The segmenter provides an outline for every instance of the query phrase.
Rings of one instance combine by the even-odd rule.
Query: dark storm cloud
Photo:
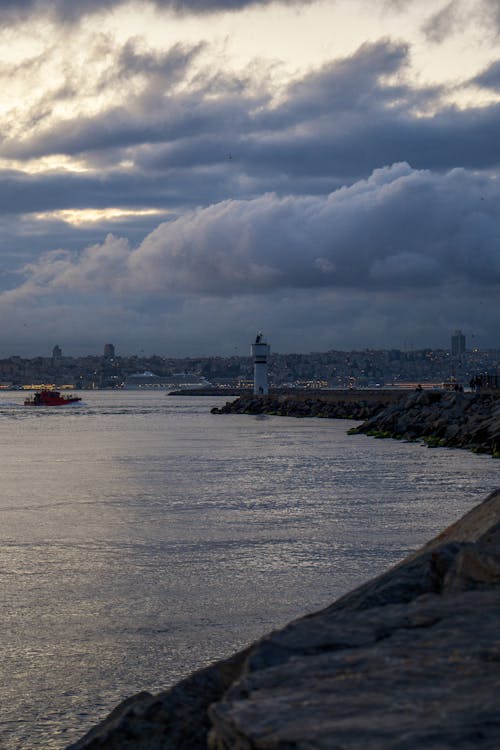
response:
[[[348,59],[324,66],[290,85],[276,106],[270,92],[239,89],[233,79],[203,78],[197,88],[179,93],[169,92],[172,82],[184,74],[199,50],[176,48],[161,56],[140,53],[133,44],[123,49],[118,62],[108,74],[113,81],[139,71],[147,73],[142,89],[125,103],[93,117],[79,117],[29,130],[24,140],[4,138],[0,153],[11,158],[30,158],[59,153],[86,157],[97,167],[123,158],[134,161],[138,169],[155,171],[209,164],[223,164],[231,155],[233,170],[253,178],[271,173],[334,179],[355,179],[381,165],[406,160],[418,167],[444,169],[459,165],[480,168],[498,165],[500,154],[496,144],[500,123],[500,105],[463,109],[451,107],[439,109],[439,88],[414,89],[402,83],[387,83],[387,76],[399,74],[407,66],[407,46],[384,42],[364,46]],[[431,106],[435,113],[425,116],[421,112]],[[496,69],[492,67],[489,74],[492,79]]]
[[[114,234],[79,251],[53,250],[26,264],[18,273],[1,278],[5,291],[0,294],[1,317],[9,330],[18,331],[19,321],[60,321],[60,341],[73,340],[76,333],[86,342],[87,330],[96,324],[96,311],[117,334],[126,327],[128,347],[131,339],[153,346],[160,340],[176,347],[183,340],[191,352],[222,345],[213,340],[213,330],[223,330],[225,346],[241,343],[242,330],[253,331],[257,321],[268,330],[276,330],[282,350],[294,351],[315,348],[399,345],[409,335],[423,346],[443,345],[442,335],[458,326],[476,335],[484,345],[498,345],[497,299],[500,282],[500,186],[498,180],[458,169],[445,174],[414,170],[404,163],[375,171],[369,178],[322,196],[281,197],[271,193],[249,201],[231,200],[186,213],[159,226],[137,245]]]
[[[137,74],[145,74],[151,76],[162,76],[163,86],[172,84],[178,81],[188,66],[203,47],[202,43],[192,47],[178,43],[166,52],[155,52],[142,50],[138,45],[138,39],[131,39],[120,50],[111,72],[111,81]]]
[[[117,171],[105,173],[71,173],[67,171],[29,175],[21,172],[0,172],[0,214],[18,214],[48,212],[66,209],[81,209],[113,207],[130,208],[155,208],[164,209],[205,203],[209,192],[215,201],[225,198],[230,184],[224,171],[216,167],[209,172],[194,166],[191,170],[170,170],[168,179],[162,174],[145,175],[132,171]]]
[[[177,46],[162,54],[147,53],[132,42],[122,49],[115,62],[104,74],[114,85],[144,72],[144,80],[127,102],[95,116],[70,119],[28,129],[25,139],[3,139],[0,155],[26,159],[60,153],[86,159],[89,173],[49,172],[31,176],[5,172],[0,186],[1,210],[18,213],[76,207],[158,206],[164,208],[199,205],[222,201],[225,197],[250,198],[268,190],[282,194],[327,193],[342,183],[352,183],[380,166],[406,160],[415,168],[445,170],[458,166],[474,169],[489,169],[499,165],[500,104],[466,109],[439,106],[439,88],[412,89],[398,78],[407,65],[408,48],[386,41],[361,47],[354,55],[316,70],[289,85],[278,104],[266,90],[255,91],[248,83],[239,88],[237,79],[204,73],[201,86],[178,92],[173,85],[185,76],[200,49]],[[493,85],[498,67],[492,66],[482,77]],[[115,166],[123,161],[134,164],[126,169]],[[50,101],[44,100],[39,109],[50,109]],[[434,107],[434,113],[424,116],[425,107]],[[103,80],[98,78],[94,85],[100,88]]]
[[[0,0],[0,17],[3,16],[3,21],[16,21],[32,13],[50,13],[62,21],[71,23],[86,15],[113,9],[126,4],[128,0]],[[268,5],[275,0],[144,0],[145,5],[149,4],[159,9],[170,10],[179,14],[206,14],[224,11],[236,11],[251,7]],[[277,0],[283,5],[306,5],[311,0]]]
[[[51,154],[83,155],[87,152],[102,151],[151,143],[193,138],[210,131],[228,130],[227,120],[232,121],[233,127],[239,119],[248,128],[248,114],[241,103],[233,99],[218,102],[206,101],[195,95],[180,95],[165,102],[157,102],[157,108],[144,112],[125,105],[113,108],[96,117],[82,117],[65,121],[34,135],[24,141],[7,141],[0,151],[4,156],[20,159],[34,158]]]
[[[474,78],[471,82],[482,87],[491,89],[496,91],[500,91],[500,61],[496,61]]]
[[[500,32],[500,4],[499,0],[482,0],[479,5],[482,15],[482,19],[486,27],[495,31],[498,35]]]
[[[160,8],[170,8],[179,13],[193,12],[200,14],[214,12],[240,10],[254,6],[265,6],[270,4],[276,0],[153,0],[154,4]],[[307,5],[313,0],[278,0],[278,4],[288,6]]]
[[[173,94],[176,85],[186,79],[191,65],[205,47],[202,43],[192,46],[177,44],[165,52],[160,53],[142,49],[137,40],[132,40],[117,50],[113,41],[106,36],[98,36],[94,46],[88,51],[89,61],[110,57],[112,61],[89,81],[81,84],[87,97],[95,97],[120,88],[129,93],[124,104],[112,106],[93,116],[78,116],[54,122],[50,117],[54,105],[63,97],[78,99],[78,81],[72,81],[70,72],[64,84],[42,94],[28,112],[24,138],[9,135],[12,131],[11,123],[5,120],[3,126],[4,142],[0,149],[5,156],[21,159],[29,159],[52,154],[77,155],[99,151],[101,160],[107,160],[105,152],[145,143],[174,142],[180,138],[192,138],[212,131],[221,133],[221,125],[231,122],[231,127],[249,127],[251,119],[248,111],[262,101],[247,93],[242,95],[247,82],[229,76],[198,74],[194,90]],[[14,71],[5,66],[0,72],[6,79]]]
[[[437,12],[428,18],[423,26],[422,30],[428,40],[437,43],[444,41],[444,39],[452,34],[459,27],[459,5],[453,0]]]
[[[192,63],[204,48],[203,44],[192,45],[176,44],[164,52],[153,51],[143,48],[137,39],[132,39],[119,48],[113,39],[103,34],[96,34],[86,48],[86,65],[73,69],[68,61],[59,66],[57,85],[40,87],[40,96],[36,98],[36,87],[31,83],[31,96],[33,103],[24,116],[23,128],[26,138],[19,137],[17,129],[19,122],[12,122],[7,115],[0,126],[4,134],[6,152],[21,158],[29,158],[52,153],[71,153],[71,146],[82,136],[83,143],[75,151],[85,150],[85,132],[95,148],[113,147],[113,142],[120,143],[118,136],[128,128],[134,130],[138,121],[144,125],[147,117],[151,118],[150,130],[154,133],[154,120],[158,113],[158,104],[179,82],[184,80]],[[122,89],[127,92],[130,86],[134,89],[127,106],[110,108],[106,113],[99,116],[68,119],[53,123],[53,110],[61,102],[74,105],[80,97],[92,98]],[[8,83],[15,75],[31,82],[37,75],[43,80],[43,66],[51,61],[52,49],[47,49],[44,53],[28,59],[20,65],[0,64],[0,78]],[[87,67],[103,60],[110,61],[88,75]],[[120,123],[115,127],[114,119]]]
[[[500,34],[500,3],[496,0],[451,0],[429,16],[424,23],[421,30],[429,41],[436,43],[441,43],[456,33],[460,33],[466,27],[473,27],[482,28],[488,36]],[[410,5],[410,1],[403,0],[398,10]],[[397,0],[395,0],[395,8],[397,5]]]
[[[90,89],[94,95],[111,91],[117,86],[127,85],[131,80],[142,81],[134,97],[133,108],[155,109],[155,99],[165,95],[184,79],[191,64],[205,47],[202,42],[193,46],[178,43],[169,49],[161,52],[148,50],[141,47],[138,39],[132,38],[124,45],[117,49],[113,40],[105,36],[99,36],[89,58],[89,62],[98,61],[107,55],[112,62],[91,82]]]
[[[120,146],[125,147],[157,142],[174,143],[189,139],[206,138],[211,133],[239,140],[247,134],[252,138],[280,135],[299,128],[311,139],[319,135],[326,118],[342,118],[328,123],[334,137],[368,114],[382,113],[390,106],[391,114],[419,103],[422,98],[429,102],[435,94],[434,89],[415,93],[406,87],[390,85],[383,82],[384,77],[397,72],[407,64],[407,46],[381,42],[376,44],[363,45],[357,53],[344,60],[328,64],[289,86],[281,105],[274,106],[271,92],[254,93],[249,83],[239,87],[234,78],[205,75],[198,87],[186,93],[168,95],[172,86],[186,70],[201,48],[185,48],[178,46],[161,56],[140,53],[134,44],[127,45],[119,54],[117,62],[94,85],[98,92],[104,86],[103,79],[109,85],[139,73],[146,75],[142,88],[124,104],[92,117],[77,117],[36,129],[23,140],[6,138],[0,151],[3,155],[16,158],[30,158],[59,153],[75,155]],[[46,97],[41,105],[43,112],[49,108],[50,103]]]
[[[442,176],[414,170],[403,164],[375,171],[369,179],[321,197],[279,198],[273,194],[245,202],[228,201],[179,218],[153,232],[130,257],[128,268],[135,283],[148,278],[151,285],[226,295],[240,292],[284,288],[350,287],[363,289],[420,288],[439,286],[453,278],[486,284],[500,284],[500,218],[498,181],[480,178],[459,169]]]
[[[370,178],[325,196],[280,198],[271,193],[249,201],[227,201],[182,215],[152,232],[136,249],[123,239],[113,236],[77,255],[64,252],[50,253],[27,267],[27,285],[19,293],[36,289],[38,293],[104,291],[132,300],[135,293],[154,294],[178,293],[229,297],[240,294],[269,293],[286,289],[356,289],[365,291],[430,290],[450,284],[496,286],[500,285],[500,183],[459,169],[440,176],[401,164],[375,171]]]
[[[387,103],[396,101],[403,95],[409,95],[409,88],[383,82],[386,77],[401,71],[406,66],[408,59],[408,45],[394,43],[389,40],[382,40],[376,43],[365,43],[352,55],[346,58],[330,62],[288,86],[285,103],[277,109],[278,124],[286,123],[288,119],[310,119],[330,113],[335,114],[345,111],[359,110],[363,111],[384,107]]]

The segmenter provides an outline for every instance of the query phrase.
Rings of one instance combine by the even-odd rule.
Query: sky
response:
[[[257,331],[263,331],[274,352],[305,352],[335,349],[448,348],[452,331],[462,329],[469,347],[500,348],[500,0],[151,0],[143,3],[106,0],[0,0],[0,356],[49,356],[55,343],[69,356],[102,353],[104,343],[114,343],[117,353],[171,356],[246,355]]]

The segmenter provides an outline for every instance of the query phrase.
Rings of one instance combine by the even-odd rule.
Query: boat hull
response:
[[[57,391],[45,391],[43,390],[38,392],[31,398],[24,400],[24,406],[62,406],[67,405],[81,401],[81,398],[77,396],[63,396]]]

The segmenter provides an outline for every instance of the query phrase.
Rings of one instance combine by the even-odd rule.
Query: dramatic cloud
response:
[[[0,295],[0,311],[13,339],[20,333],[25,341],[40,325],[69,351],[65,332],[69,327],[81,346],[91,348],[95,329],[126,351],[131,329],[150,350],[211,353],[215,334],[224,353],[233,351],[260,326],[273,333],[273,345],[281,351],[378,346],[401,346],[410,339],[417,346],[446,346],[449,331],[458,326],[486,345],[495,339],[497,327],[497,302],[500,283],[500,186],[497,180],[458,170],[442,175],[413,170],[405,163],[377,171],[369,178],[325,196],[280,198],[272,193],[250,201],[228,201],[185,214],[159,227],[134,248],[125,238],[109,235],[103,243],[93,244],[81,252],[51,251],[23,268],[22,278],[10,275],[11,288]]]
[[[500,150],[496,147],[500,121],[500,104],[464,109],[452,106],[440,107],[438,89],[413,89],[403,83],[389,80],[407,67],[408,53],[406,46],[385,41],[364,46],[349,58],[330,63],[287,85],[276,103],[270,90],[256,93],[250,84],[235,88],[234,78],[204,77],[202,83],[187,91],[174,89],[200,50],[177,46],[161,55],[142,52],[132,42],[123,47],[106,76],[116,85],[140,72],[148,74],[134,96],[97,114],[39,123],[21,137],[5,138],[0,148],[0,156],[24,160],[62,155],[83,159],[88,166],[85,172],[54,171],[25,175],[17,170],[2,173],[0,210],[23,212],[64,208],[122,206],[174,208],[220,202],[224,197],[249,198],[270,190],[283,194],[320,194],[345,182],[353,182],[378,167],[403,160],[409,161],[413,167],[444,170],[458,166],[480,169],[496,167],[500,160]],[[494,66],[481,79],[494,80]],[[103,79],[97,78],[94,86],[100,88]],[[428,107],[433,107],[430,115],[422,112]]]
[[[254,161],[256,141],[264,146],[267,139],[276,150],[294,140],[299,149],[305,144],[327,139],[345,153],[351,150],[344,140],[347,134],[358,137],[359,131],[370,131],[364,122],[368,114],[373,128],[377,119],[383,128],[389,118],[397,126],[396,114],[411,122],[413,108],[435,102],[435,90],[412,91],[408,86],[387,83],[386,78],[401,71],[407,65],[408,51],[406,46],[387,41],[363,46],[352,57],[328,64],[292,83],[282,91],[279,105],[274,100],[275,91],[262,89],[256,92],[251,80],[236,82],[234,77],[206,74],[188,88],[177,91],[174,87],[187,72],[201,49],[178,46],[161,55],[142,52],[131,42],[119,50],[114,63],[93,79],[93,88],[85,94],[95,97],[104,86],[122,86],[122,101],[99,112],[86,115],[81,113],[56,120],[51,116],[44,125],[43,112],[52,111],[47,95],[28,116],[37,125],[9,138],[9,127],[4,127],[5,137],[0,152],[4,157],[26,159],[57,154],[84,155],[90,152],[137,147],[147,144],[168,144],[167,148],[185,148],[186,144],[196,147],[197,141],[226,138],[226,148],[237,148],[239,154],[249,148]],[[54,92],[54,98],[60,99],[62,91],[81,90],[74,82],[67,81]],[[100,39],[91,57],[112,52],[112,47]]]
[[[429,40],[436,43],[440,43],[449,35],[453,33],[460,23],[460,5],[454,0],[452,0],[426,21],[424,25],[423,30]]]
[[[481,27],[488,34],[500,34],[500,6],[497,0],[450,0],[427,18],[422,27],[423,32],[429,40],[435,43],[441,43],[449,37],[459,33],[463,30],[464,25]]]
[[[91,348],[98,335],[130,349],[140,342],[157,351],[209,352],[224,330],[224,352],[236,347],[242,331],[280,330],[273,338],[281,350],[365,346],[397,346],[408,337],[424,346],[446,342],[451,328],[473,331],[490,345],[498,345],[497,299],[500,285],[500,148],[500,75],[495,41],[499,4],[485,0],[430,3],[344,1],[275,4],[262,2],[145,2],[144,23],[138,29],[137,5],[118,2],[0,2],[0,17],[25,13],[26,23],[2,30],[5,54],[0,61],[1,117],[0,133],[0,311],[13,341],[36,342],[29,332],[39,324],[61,343],[74,339]],[[333,24],[324,55],[293,66],[274,57],[273,38],[286,36],[287,24],[299,20],[327,27],[334,10],[343,32]],[[476,35],[490,51],[473,64],[469,46],[468,75],[458,64],[437,78],[414,66],[423,49],[447,64],[465,43],[463,19],[469,15]],[[269,55],[235,61],[229,54],[229,36],[248,22],[269,34]],[[397,28],[401,35],[379,37],[381,19]],[[355,36],[370,21],[358,44],[343,46],[344,34]],[[258,8],[285,23],[275,31]],[[407,35],[403,20],[409,19],[414,26]],[[206,23],[206,12],[221,11]],[[112,16],[92,14],[113,9]]]
[[[500,61],[496,61],[485,70],[473,79],[473,83],[483,87],[492,89],[496,91],[500,92]]]
[[[481,0],[480,5],[483,15],[483,20],[485,24],[490,30],[493,29],[498,35],[500,32],[500,5],[498,0]]]
[[[291,288],[312,289],[324,287],[383,290],[410,288],[432,288],[451,282],[487,285],[500,285],[500,183],[495,179],[480,177],[459,169],[443,175],[413,170],[406,163],[375,171],[371,177],[323,197],[280,198],[272,193],[250,201],[227,201],[183,215],[158,227],[134,250],[124,240],[109,236],[104,244],[87,248],[79,257],[65,252],[50,253],[25,269],[28,279],[23,288],[43,293],[64,289],[74,292],[112,290],[115,295],[181,293],[227,296]]]
[[[45,13],[53,15],[62,21],[69,22],[74,22],[83,16],[114,9],[127,4],[130,0],[64,0],[0,0],[0,15],[3,15],[5,20],[16,20],[33,13]],[[309,0],[142,0],[144,5],[149,4],[162,10],[169,10],[179,14],[206,14],[225,11],[236,11],[255,6],[265,6],[273,2],[280,2],[284,5],[306,5]]]
[[[49,14],[64,22],[74,22],[84,16],[113,10],[129,4],[129,0],[48,0],[0,0],[0,14],[4,21],[17,20],[31,14]],[[483,22],[486,27],[500,29],[500,9],[497,0],[451,0],[427,19],[424,29],[434,41],[442,41],[447,34],[454,32],[459,19],[467,14],[470,21]],[[265,7],[274,4],[292,7],[305,7],[315,0],[142,0],[142,5],[149,5],[161,10],[181,15],[202,15],[225,12],[236,12],[251,8]],[[366,4],[384,11],[401,13],[417,3],[413,0],[365,0]],[[418,0],[422,7],[426,9],[426,2]]]

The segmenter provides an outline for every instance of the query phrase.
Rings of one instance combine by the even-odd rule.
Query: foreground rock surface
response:
[[[500,489],[460,520],[389,571],[348,594],[324,610],[298,620],[258,641],[246,650],[190,676],[170,690],[155,696],[143,692],[119,706],[108,718],[68,750],[174,750],[341,750],[442,750],[452,748],[492,750],[500,745]]]

